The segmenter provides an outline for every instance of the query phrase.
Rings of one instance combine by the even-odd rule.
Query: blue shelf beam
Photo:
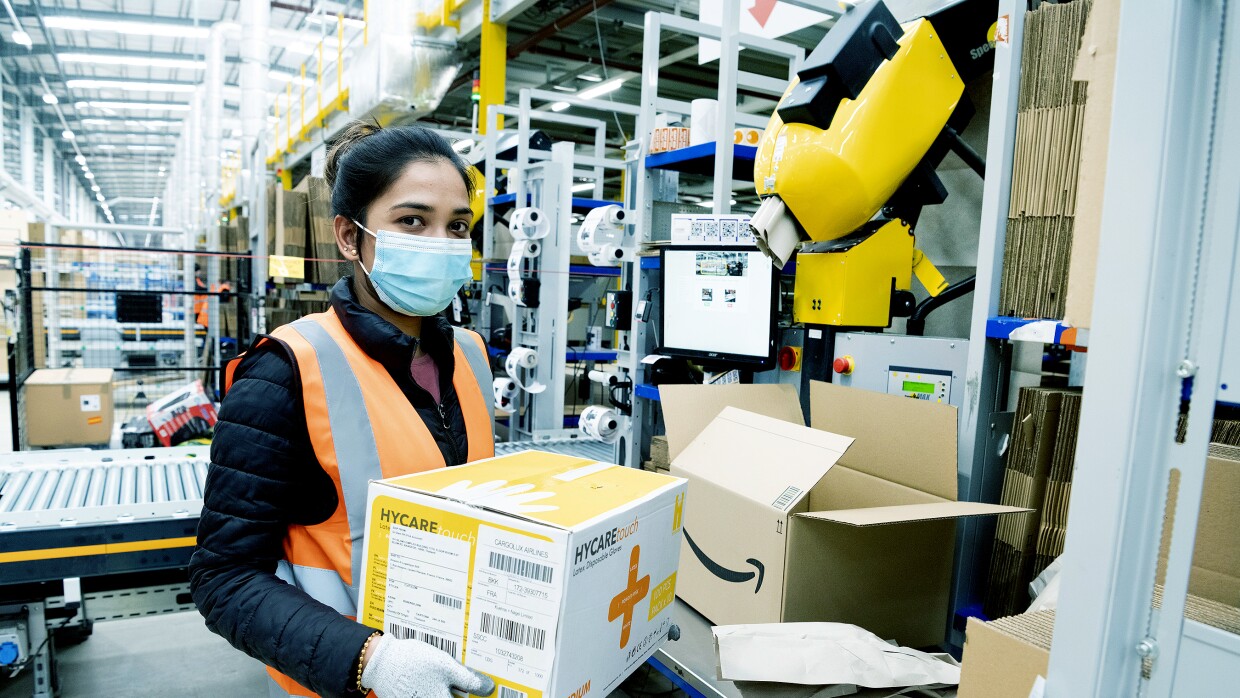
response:
[[[605,206],[618,204],[620,202],[585,198],[571,197],[571,207],[576,212],[584,212]],[[499,211],[514,207],[516,203],[516,193],[511,193],[497,195],[488,200],[488,204]],[[527,205],[530,199],[527,194]]]
[[[648,169],[663,169],[713,178],[716,147],[715,142],[711,142],[647,156],[645,164]],[[757,149],[755,146],[733,145],[733,179],[752,182]]]
[[[604,350],[578,350],[572,347],[567,348],[566,361],[571,362],[613,362],[617,360],[617,352]],[[491,357],[499,358],[507,357],[508,351],[499,348],[488,346],[488,352]]]
[[[619,277],[622,270],[618,267],[597,267],[590,265],[570,265],[569,274],[573,276],[614,277]],[[490,273],[507,274],[507,269],[506,263],[502,263],[490,262],[485,265],[485,271]]]
[[[660,394],[657,386],[648,384],[637,384],[634,388],[634,394],[640,398],[656,401],[660,401]]]
[[[988,319],[986,327],[986,337],[1011,341],[1030,341],[1048,344],[1059,344],[1073,347],[1084,348],[1088,347],[1089,330],[1073,327],[1056,320],[1020,318],[997,316]]]

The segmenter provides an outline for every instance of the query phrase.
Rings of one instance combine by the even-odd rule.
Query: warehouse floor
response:
[[[225,696],[236,698],[264,698],[268,695],[265,672],[259,662],[234,649],[221,638],[208,631],[199,613],[184,612],[173,614],[96,623],[92,637],[80,644],[58,651],[62,698],[83,698],[89,696],[126,696],[130,698],[161,698],[170,695],[198,698]],[[0,698],[30,698],[34,683],[28,670],[12,680],[0,674]]]
[[[58,651],[62,698],[81,698],[103,696],[124,696],[128,698],[161,698],[172,695],[188,698],[264,698],[268,696],[266,674],[261,664],[233,648],[222,639],[206,629],[202,617],[196,612],[182,612],[141,618],[97,622],[91,637],[83,643],[63,648]],[[670,698],[678,692],[660,676],[639,671],[633,678],[637,691],[629,691],[633,698]],[[27,670],[12,680],[6,673],[0,674],[0,698],[30,698],[34,681]],[[607,698],[631,698],[625,692],[617,691]]]

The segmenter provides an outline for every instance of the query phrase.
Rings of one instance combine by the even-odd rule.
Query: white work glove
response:
[[[494,682],[488,677],[465,667],[446,653],[426,643],[413,639],[399,640],[384,634],[378,640],[378,645],[362,672],[362,685],[376,694],[377,698],[451,698],[451,687],[480,696],[489,696],[494,690]]]

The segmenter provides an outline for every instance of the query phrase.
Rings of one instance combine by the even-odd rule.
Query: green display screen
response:
[[[908,392],[931,394],[935,392],[937,386],[933,383],[924,382],[904,381],[903,384],[903,391]]]

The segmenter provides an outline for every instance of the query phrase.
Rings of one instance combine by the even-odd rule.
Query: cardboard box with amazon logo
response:
[[[583,698],[607,695],[661,646],[669,630],[679,562],[686,482],[678,478],[546,452],[530,451],[459,466],[370,483],[358,620],[395,636],[426,641],[496,680],[499,698]]]

